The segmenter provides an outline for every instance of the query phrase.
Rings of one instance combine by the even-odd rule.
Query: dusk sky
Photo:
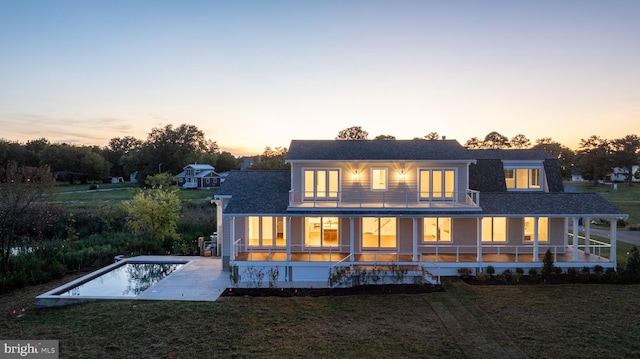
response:
[[[0,0],[0,138],[23,142],[43,137],[54,143],[106,146],[110,138],[128,136],[145,139],[152,128],[184,124],[195,125],[223,149],[240,156],[261,153],[265,147],[288,147],[291,139],[333,139],[341,129],[360,125],[373,137],[383,134],[409,139],[436,132],[462,143],[495,130],[510,138],[522,132],[532,141],[546,136],[575,149],[581,139],[594,134],[611,139],[640,133],[640,1],[417,1],[141,1]]]

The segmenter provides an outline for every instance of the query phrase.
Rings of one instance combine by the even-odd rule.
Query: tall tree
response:
[[[338,140],[368,140],[368,132],[364,131],[360,126],[353,126],[346,129],[340,131],[338,135],[335,139]]]
[[[374,140],[396,140],[396,137],[392,135],[379,135],[375,137]]]
[[[218,150],[216,142],[205,139],[204,133],[195,126],[183,124],[176,128],[169,124],[162,128],[154,128],[149,134],[147,139],[138,151],[132,151],[121,158],[124,170],[128,173],[138,172],[138,179],[143,182],[146,176],[161,172],[168,172],[174,174],[180,173],[185,165],[192,163],[203,163],[201,159],[211,157],[207,162],[215,163],[215,156]]]
[[[465,142],[464,147],[466,147],[468,149],[478,149],[482,148],[482,142],[476,137],[472,137]]]
[[[227,172],[227,171],[239,169],[239,165],[238,161],[235,156],[229,152],[223,150],[217,157],[215,164],[215,169],[217,173],[223,172]]]
[[[47,216],[43,215],[46,211],[44,207],[51,204],[51,198],[46,196],[52,193],[56,183],[48,166],[38,167],[30,167],[20,166],[15,162],[10,162],[0,168],[0,215],[0,247],[2,251],[2,262],[0,268],[3,274],[7,272],[12,249],[15,247],[19,238],[30,235],[29,231],[42,225]]]
[[[141,148],[143,141],[130,136],[125,136],[121,138],[120,137],[112,138],[109,142],[108,146],[103,149],[104,158],[111,163],[111,173],[113,176],[124,177],[130,174],[125,172],[122,161],[121,162],[122,157]]]
[[[438,132],[431,132],[424,136],[426,140],[439,140],[441,137]]]
[[[531,146],[531,142],[530,141],[526,136],[522,134],[518,134],[512,138],[510,142],[513,148],[520,149],[525,149],[530,147]]]
[[[597,184],[599,180],[603,180],[605,176],[611,172],[613,163],[611,154],[612,152],[611,144],[609,140],[603,139],[595,135],[593,135],[586,139],[581,139],[579,147],[576,156],[577,167],[581,170],[582,175],[586,180],[590,180]]]
[[[500,149],[512,147],[507,137],[495,131],[493,131],[486,135],[482,143],[482,147],[488,149]]]
[[[540,138],[536,140],[536,144],[531,148],[536,149],[542,149],[548,152],[554,156],[558,158],[559,163],[562,177],[567,180],[571,178],[571,173],[575,160],[575,152],[569,148],[563,145],[558,142],[553,141],[549,136],[545,138]]]
[[[633,135],[628,135],[622,138],[616,139],[611,142],[613,153],[613,166],[623,168],[625,169],[624,175],[626,176],[626,180],[629,186],[632,186],[633,172],[633,166],[640,163],[640,139],[637,135],[631,134]]]
[[[290,165],[285,162],[286,156],[288,152],[286,148],[278,147],[274,149],[270,147],[266,147],[264,151],[261,156],[261,160],[254,163],[255,164],[249,168],[252,170],[285,170],[290,169]]]

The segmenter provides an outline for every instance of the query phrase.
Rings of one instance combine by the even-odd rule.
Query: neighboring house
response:
[[[240,170],[246,170],[253,166],[256,163],[260,162],[262,159],[260,155],[255,155],[257,156],[246,156],[241,158],[240,166]]]
[[[626,182],[627,180],[627,169],[625,168],[616,167],[612,169],[614,170],[610,176],[610,180],[613,182]],[[634,165],[633,167],[632,165],[632,170],[631,174],[632,182],[640,182],[640,179],[637,178],[633,175],[639,170],[639,166],[638,165]]]
[[[182,172],[176,176],[177,180],[177,185],[185,189],[207,189],[213,187],[219,187],[221,182],[219,174],[215,172],[213,166],[205,164],[189,164],[183,168],[183,172]]]
[[[490,264],[499,274],[506,269],[540,269],[545,252],[550,249],[557,267],[566,268],[601,267],[615,269],[616,221],[629,217],[596,193],[564,193],[558,160],[543,150],[468,150],[454,140],[423,141],[411,140],[380,141],[372,140],[293,140],[290,145],[286,161],[291,164],[291,171],[232,171],[212,201],[217,205],[218,235],[223,244],[222,253],[223,266],[237,273],[237,286],[253,286],[272,277],[282,286],[334,286],[337,278],[352,275],[351,280],[341,286],[359,282],[357,273],[371,272],[386,279],[372,282],[381,283],[402,274],[411,280],[438,282],[440,276],[455,276],[461,267],[483,272]],[[592,217],[610,220],[611,245],[592,240],[586,226],[586,245],[572,240],[580,219],[589,224]],[[599,255],[604,247],[610,258]]]
[[[580,170],[572,170],[571,175],[571,181],[578,182],[583,182],[588,181],[584,179]]]

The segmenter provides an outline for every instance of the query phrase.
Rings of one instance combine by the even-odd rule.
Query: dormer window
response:
[[[541,175],[542,173],[541,168],[505,168],[504,172],[506,185],[507,189],[526,190],[537,190],[541,189]]]

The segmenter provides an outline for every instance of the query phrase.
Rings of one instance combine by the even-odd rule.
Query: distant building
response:
[[[219,187],[221,183],[221,178],[219,174],[215,172],[213,166],[206,164],[189,164],[183,168],[184,171],[177,175],[177,185],[184,189],[207,189],[213,187]]]

